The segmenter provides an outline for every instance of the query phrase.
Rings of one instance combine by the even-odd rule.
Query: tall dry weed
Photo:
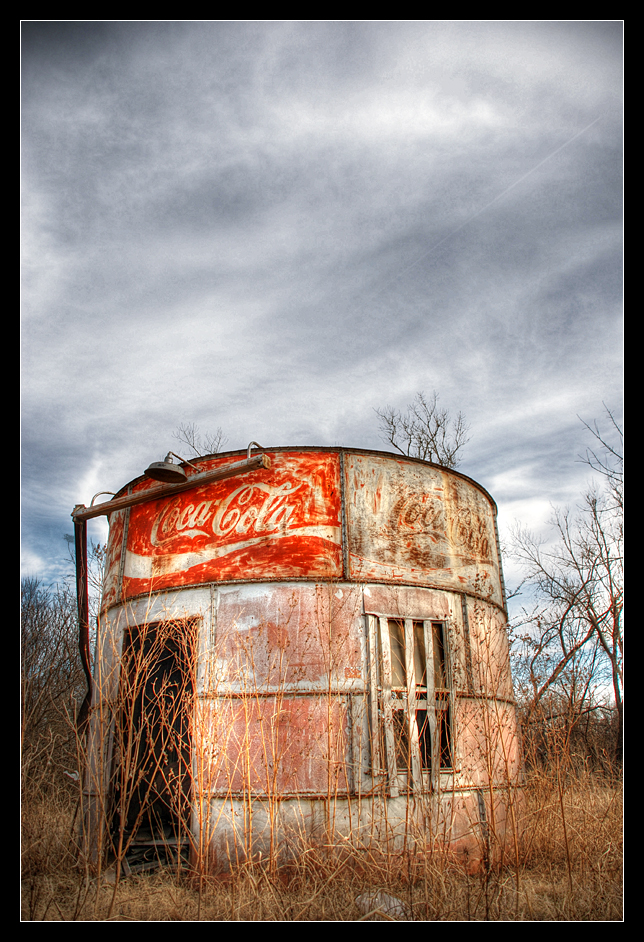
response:
[[[264,860],[235,867],[225,878],[169,869],[123,877],[116,889],[108,874],[96,880],[71,863],[68,839],[74,812],[69,807],[66,820],[50,834],[49,857],[32,856],[24,881],[23,918],[40,920],[107,919],[143,921],[217,920],[222,921],[283,921],[391,919],[380,911],[365,914],[356,904],[358,897],[383,891],[402,902],[413,920],[448,921],[487,920],[586,920],[597,921],[622,919],[621,843],[621,784],[569,776],[561,792],[554,777],[531,777],[526,784],[528,819],[524,858],[518,862],[521,879],[517,885],[515,866],[507,865],[469,875],[448,856],[439,854],[383,855],[368,852],[348,853],[343,847],[307,848],[280,868]],[[52,817],[34,817],[31,827],[49,827]]]
[[[287,646],[271,645],[271,660],[260,665],[260,648],[244,652],[245,674],[222,678],[215,669],[207,678],[197,676],[194,657],[198,642],[197,633],[187,643],[188,679],[179,698],[192,711],[197,689],[214,699],[233,690],[240,738],[233,751],[242,757],[238,769],[216,764],[208,737],[201,738],[197,722],[192,732],[197,760],[190,769],[179,751],[169,773],[164,761],[170,731],[177,730],[177,712],[162,712],[156,729],[149,729],[131,713],[149,680],[151,651],[160,644],[158,631],[149,641],[132,647],[126,683],[112,689],[101,731],[115,723],[113,738],[100,743],[100,760],[93,768],[98,780],[114,774],[107,793],[117,796],[111,805],[99,808],[108,857],[98,870],[80,851],[78,822],[87,796],[60,766],[57,737],[51,738],[48,754],[41,736],[37,763],[26,754],[23,789],[23,920],[224,921],[283,921],[393,919],[378,907],[366,914],[355,901],[384,892],[400,901],[411,919],[437,921],[486,920],[619,920],[622,912],[622,803],[620,778],[578,767],[564,741],[552,738],[548,763],[528,771],[522,791],[525,808],[524,829],[512,828],[511,853],[484,856],[479,872],[471,873],[446,852],[410,843],[404,852],[389,853],[334,834],[333,809],[338,787],[336,774],[327,776],[327,824],[314,843],[303,829],[287,860],[274,840],[253,845],[253,823],[258,804],[252,792],[259,782],[271,800],[265,803],[270,835],[275,836],[281,805],[276,768],[288,753],[288,739],[270,724],[252,752],[247,724],[270,700],[271,711],[284,709],[288,673]],[[190,771],[200,794],[207,793],[214,774],[228,787],[231,803],[240,783],[247,810],[239,858],[231,854],[231,871],[224,877],[207,876],[202,865],[219,822],[211,803],[197,802],[197,822],[183,820],[180,838],[199,834],[202,843],[192,847],[192,860],[163,858],[155,871],[128,873],[124,863],[133,832],[142,824],[155,825],[145,805],[155,790],[162,792]],[[491,715],[475,731],[487,745],[490,778],[494,778],[493,760],[506,764],[508,779],[515,773]],[[139,768],[140,751],[152,736],[152,765],[141,779],[127,771]],[[325,641],[329,665],[336,656],[330,634]],[[174,618],[186,637],[196,624]],[[339,747],[329,740],[321,754],[331,758]],[[484,644],[490,635],[483,624],[478,636]],[[71,736],[73,712],[63,712]],[[165,679],[153,690],[163,698]],[[491,840],[497,826],[490,815]],[[478,682],[490,686],[493,679],[483,677]]]

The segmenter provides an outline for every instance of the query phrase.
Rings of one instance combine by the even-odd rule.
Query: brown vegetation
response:
[[[530,773],[526,782],[527,826],[521,859],[514,865],[469,875],[447,857],[439,854],[396,856],[350,853],[341,847],[312,847],[277,869],[262,861],[240,866],[225,878],[204,877],[182,864],[124,877],[115,887],[113,869],[96,877],[79,862],[76,817],[78,794],[71,784],[46,791],[28,788],[23,803],[23,919],[28,920],[314,920],[350,920],[393,918],[381,912],[365,913],[355,904],[359,896],[382,889],[404,903],[414,920],[620,920],[622,915],[622,814],[620,781],[595,773],[579,772],[555,764],[550,770]]]
[[[117,793],[122,808],[112,812],[112,845],[97,866],[82,856],[82,793],[78,774],[83,763],[75,748],[73,712],[82,694],[76,674],[68,669],[68,647],[61,642],[53,650],[61,653],[41,660],[40,688],[25,681],[25,708],[22,825],[22,915],[24,920],[122,920],[126,921],[185,920],[350,920],[410,918],[414,920],[621,920],[622,801],[620,775],[614,774],[602,742],[611,738],[594,712],[585,727],[563,724],[550,717],[549,726],[526,726],[525,832],[518,854],[506,859],[503,866],[482,866],[472,875],[454,857],[439,851],[388,854],[352,847],[338,840],[308,844],[286,862],[274,854],[235,866],[225,877],[206,876],[195,868],[199,848],[193,848],[192,862],[178,853],[170,864],[167,855],[151,870],[114,866],[115,859],[124,862],[129,809],[140,814],[146,803],[140,788],[127,805],[127,775]],[[24,640],[43,637],[48,646],[58,637],[46,629],[48,605],[57,618],[67,610],[56,593],[34,594],[34,586],[27,586]],[[118,748],[123,749],[128,735],[135,751],[151,733],[137,720],[129,724],[122,712]],[[399,914],[382,911],[377,894],[387,893],[403,904]],[[134,687],[127,699],[136,710],[137,699],[145,693],[135,671],[125,670]],[[169,644],[155,631],[145,643],[130,645],[131,656],[146,652],[149,645]],[[50,712],[37,724],[33,720],[38,693]],[[28,634],[34,610],[40,611],[40,634]],[[161,744],[148,750],[156,774]],[[155,775],[146,772],[144,781],[154,788]],[[588,755],[598,755],[602,761],[589,761]],[[74,637],[73,619],[66,624]],[[536,715],[525,707],[524,718]]]

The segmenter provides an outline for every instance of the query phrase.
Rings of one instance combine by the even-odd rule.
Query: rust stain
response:
[[[202,703],[198,724],[201,734],[198,753],[206,759],[204,779],[213,793],[254,793],[281,796],[287,793],[323,793],[330,789],[332,794],[347,791],[347,718],[345,705],[338,698],[330,703],[320,697],[260,696],[256,695],[245,698],[224,699]]]
[[[345,486],[351,497],[348,503],[349,533],[349,552],[352,577],[359,579],[379,579],[436,584],[461,588],[464,584],[475,591],[475,583],[488,585],[485,594],[500,604],[502,597],[498,568],[493,550],[495,543],[493,508],[480,491],[466,481],[454,477],[450,472],[377,456],[358,456],[347,468]]]
[[[217,657],[228,666],[225,682],[233,679],[254,689],[259,685],[270,687],[296,684],[310,690],[316,685],[328,687],[348,667],[359,672],[361,667],[360,629],[356,617],[361,610],[359,590],[346,591],[341,599],[336,599],[323,587],[300,585],[296,592],[293,587],[272,584],[259,587],[227,588],[220,596],[217,617]]]

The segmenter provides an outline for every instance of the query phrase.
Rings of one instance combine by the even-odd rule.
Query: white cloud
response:
[[[591,420],[620,394],[621,341],[614,325],[620,299],[619,106],[621,56],[615,24],[449,21],[210,23],[37,24],[38,55],[25,54],[24,118],[23,456],[26,515],[24,539],[30,558],[55,567],[71,507],[104,488],[115,491],[173,445],[172,431],[183,420],[226,430],[232,449],[256,438],[266,444],[332,443],[382,448],[373,407],[408,404],[417,390],[438,390],[445,405],[465,412],[473,427],[463,469],[489,489],[506,515],[542,522],[546,503],[571,499],[584,481],[576,460],[583,438],[576,414]],[[599,115],[591,130],[545,160]],[[34,508],[57,508],[45,521]]]

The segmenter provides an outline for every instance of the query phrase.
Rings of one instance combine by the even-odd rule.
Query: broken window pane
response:
[[[386,761],[393,788],[405,787],[405,779],[396,780],[396,776],[407,775],[406,787],[423,787],[420,773],[432,771],[432,758],[438,770],[452,769],[451,708],[447,663],[445,626],[439,622],[379,617],[375,638],[379,654],[378,659],[382,702],[381,755]],[[425,780],[425,787],[429,787],[429,781]]]

